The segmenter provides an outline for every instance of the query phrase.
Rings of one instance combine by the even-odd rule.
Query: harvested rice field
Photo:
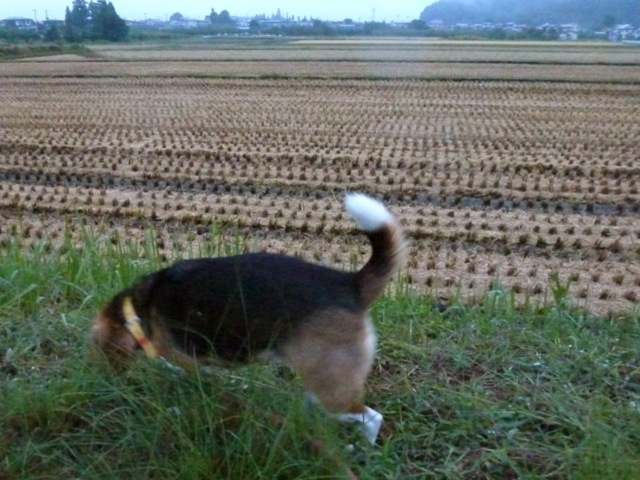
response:
[[[343,191],[363,191],[385,201],[401,219],[412,241],[411,254],[402,276],[409,287],[443,301],[474,302],[498,283],[511,291],[519,303],[549,301],[552,281],[567,285],[572,302],[595,313],[613,315],[639,308],[640,294],[640,49],[625,46],[408,42],[280,42],[274,45],[203,42],[189,46],[94,47],[90,55],[41,58],[0,63],[0,243],[19,237],[29,243],[80,236],[87,229],[141,240],[152,230],[168,258],[176,245],[195,249],[213,223],[228,235],[240,235],[248,249],[289,253],[329,265],[354,269],[370,251],[341,206]]]

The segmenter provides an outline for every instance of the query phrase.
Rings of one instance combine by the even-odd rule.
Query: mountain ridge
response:
[[[640,0],[538,0],[534,2],[530,0],[440,0],[424,8],[419,18],[427,23],[439,19],[446,24],[465,23],[504,23],[513,22],[531,25],[538,25],[546,23],[576,23],[582,27],[594,29],[604,27],[607,23],[628,24],[640,27]]]

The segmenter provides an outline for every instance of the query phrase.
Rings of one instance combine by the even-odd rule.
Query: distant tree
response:
[[[329,24],[320,20],[314,19],[313,24],[312,30],[314,34],[325,36],[333,35],[335,33]]]
[[[72,8],[66,7],[64,37],[69,41],[80,41],[84,39],[87,34],[90,27],[90,11],[86,1],[84,0],[73,0]]]
[[[227,10],[223,10],[219,15],[218,18],[218,22],[221,24],[233,24],[234,22],[231,18],[229,13]]]
[[[389,34],[390,30],[386,22],[365,22],[363,28],[364,33],[367,35],[384,35]]]
[[[521,37],[524,38],[534,40],[543,40],[544,38],[544,34],[543,30],[532,27],[528,27],[521,32]]]
[[[91,1],[88,5],[85,0],[73,0],[72,8],[67,7],[65,17],[65,23],[64,36],[67,41],[81,41],[87,39],[99,40],[120,41],[125,39],[128,33],[128,28],[124,20],[118,16],[112,3],[105,0],[101,0]]]
[[[507,36],[505,30],[501,28],[495,28],[490,30],[488,34],[488,38],[491,40],[503,40],[507,38]]]
[[[52,23],[47,29],[44,34],[44,41],[53,43],[61,41],[62,36],[58,27],[56,23]]]
[[[105,0],[98,0],[95,2],[92,1],[89,5],[89,9],[91,13],[91,38],[97,40],[120,41],[125,40],[128,33],[128,28],[125,22],[116,12],[115,8],[112,3]]]
[[[184,16],[181,13],[177,12],[175,13],[173,13],[169,18],[169,20],[173,22],[175,21],[179,22],[184,20]]]
[[[231,18],[230,13],[226,10],[224,10],[218,14],[212,8],[211,13],[208,17],[209,20],[212,25],[226,27],[230,26],[234,26],[235,24],[234,20]]]
[[[249,24],[249,29],[251,33],[259,33],[261,28],[258,20],[254,18],[254,19],[251,20]]]
[[[409,28],[416,30],[422,30],[426,29],[427,26],[425,22],[421,20],[417,19],[413,20],[409,23]]]
[[[547,40],[557,40],[561,37],[559,31],[555,28],[549,28],[545,33],[544,39]]]
[[[230,13],[226,10],[224,10],[218,14],[212,7],[211,14],[207,17],[213,28],[213,30],[220,32],[229,32],[235,29],[235,21],[231,18]]]

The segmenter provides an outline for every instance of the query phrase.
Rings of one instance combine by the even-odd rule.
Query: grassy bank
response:
[[[29,44],[4,45],[0,46],[0,60],[13,60],[34,57],[40,57],[65,54],[92,55],[92,51],[83,45],[75,44],[39,43]]]
[[[113,376],[87,345],[88,323],[102,302],[138,276],[161,265],[152,233],[141,244],[88,229],[79,243],[68,238],[40,242],[28,247],[15,240],[4,243],[0,254],[0,479],[82,478],[87,479],[154,478],[158,479],[253,478],[347,478],[348,467],[360,478],[633,478],[640,466],[640,319],[632,314],[610,319],[590,317],[566,305],[565,284],[549,284],[549,305],[514,309],[511,294],[496,286],[479,305],[437,305],[429,298],[400,288],[377,302],[372,313],[379,332],[379,354],[370,379],[368,403],[386,416],[378,448],[370,448],[355,433],[304,409],[300,386],[288,369],[262,366],[217,371],[207,376],[182,376],[146,358],[124,376]],[[227,238],[212,230],[206,250],[176,252],[176,257],[233,253],[241,248],[242,239]],[[320,452],[309,439],[321,441],[325,447]],[[347,453],[345,445],[355,442],[355,452]]]

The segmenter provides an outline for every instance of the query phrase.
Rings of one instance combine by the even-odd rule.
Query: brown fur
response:
[[[386,286],[404,258],[405,243],[401,228],[392,216],[390,220],[374,230],[365,232],[372,244],[372,255],[364,267],[356,272],[343,272],[282,255],[250,254],[212,259],[187,260],[148,275],[118,294],[103,308],[94,321],[92,332],[93,341],[116,369],[126,367],[139,346],[124,325],[123,300],[131,297],[136,314],[141,318],[143,329],[163,358],[187,369],[194,369],[199,363],[215,362],[225,364],[243,363],[267,354],[277,357],[296,370],[308,391],[313,394],[327,411],[337,413],[364,413],[364,386],[374,358],[375,334],[368,313],[370,305]]]

